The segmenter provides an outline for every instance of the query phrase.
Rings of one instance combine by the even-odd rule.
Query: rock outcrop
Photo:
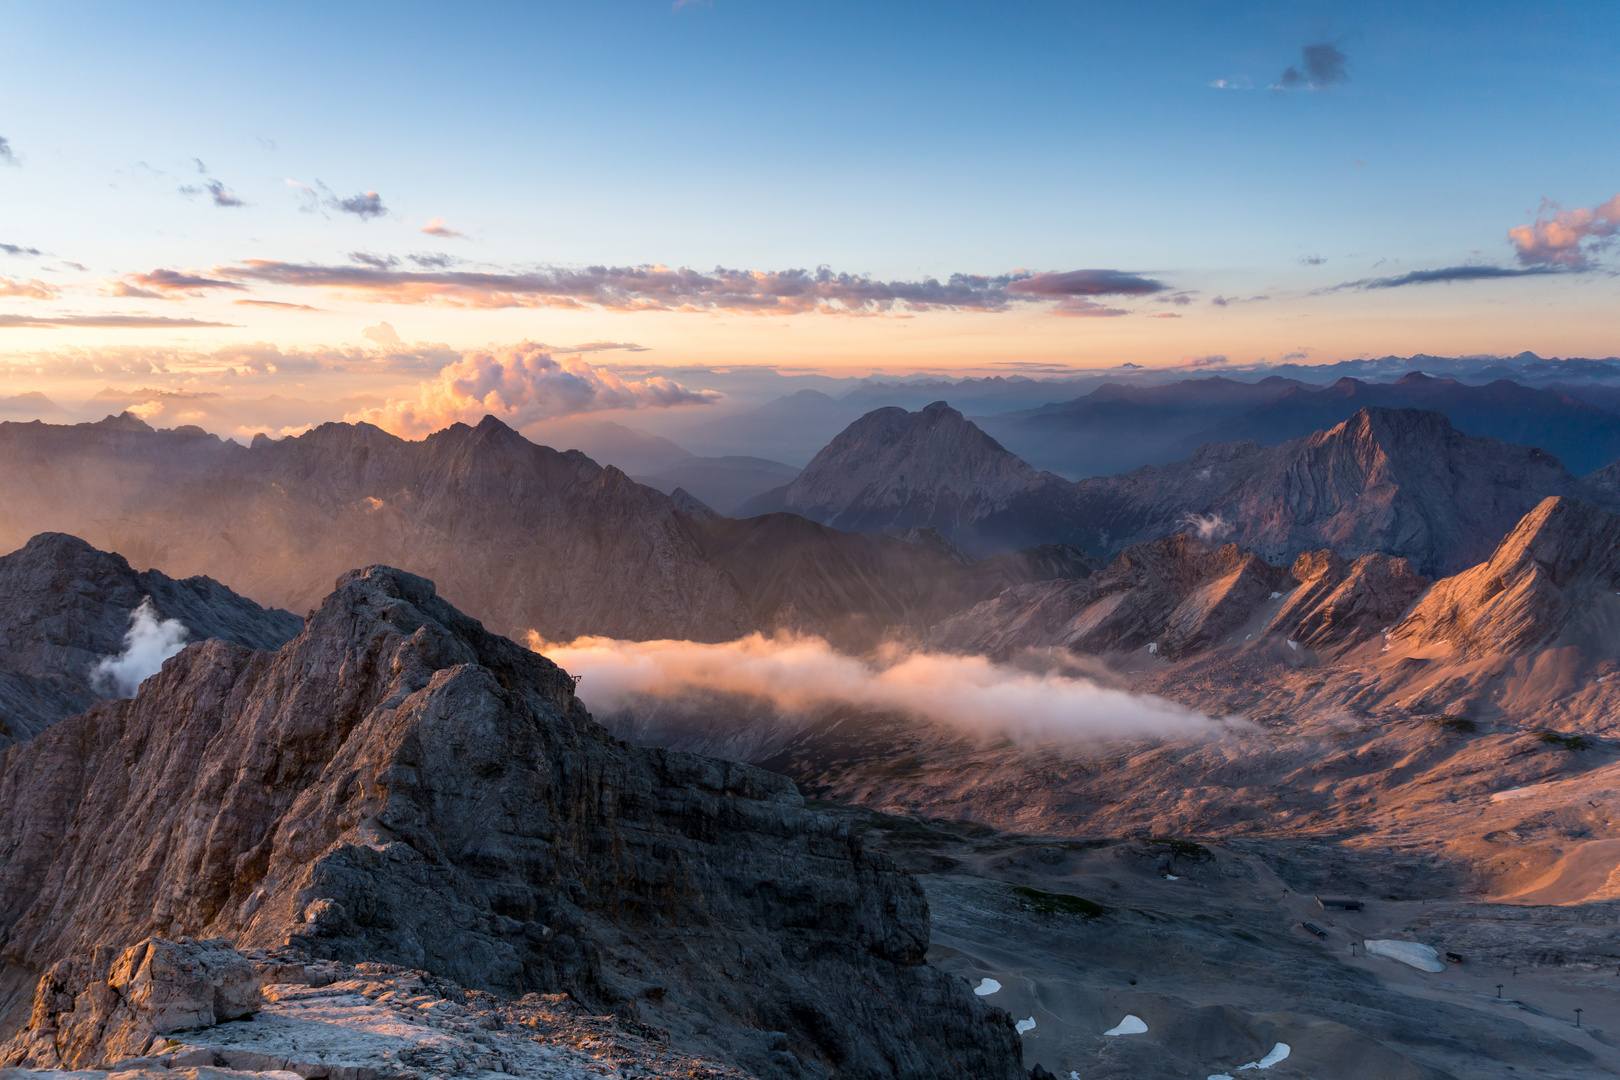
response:
[[[939,595],[967,592],[969,577],[931,551],[888,538],[838,532],[789,516],[742,526],[710,515],[694,502],[675,500],[579,453],[535,445],[491,416],[474,428],[459,423],[419,441],[401,440],[371,425],[331,423],[281,442],[259,437],[250,448],[205,435],[154,430],[128,416],[88,425],[0,424],[0,541],[18,542],[45,527],[63,530],[172,573],[208,573],[263,602],[306,612],[346,568],[380,562],[406,564],[435,578],[446,595],[502,632],[565,640],[587,633],[634,639],[728,640],[755,630],[809,630],[843,623],[884,624],[896,607],[925,612]],[[762,583],[749,552],[768,537],[795,572]]]
[[[183,936],[227,936],[240,947],[289,948],[311,958],[400,964],[504,996],[564,991],[598,1007],[643,1014],[690,1052],[711,1052],[761,1077],[1021,1077],[1011,1021],[925,962],[928,909],[916,881],[852,838],[846,823],[808,811],[789,780],[746,766],[622,744],[588,718],[565,672],[454,610],[423,577],[375,566],[346,574],[292,642],[273,654],[212,639],[186,648],[127,700],[103,702],[0,754],[0,960],[39,973],[100,943]]]
[[[1268,631],[1286,634],[1289,639],[1319,651],[1369,639],[1399,620],[1430,583],[1414,572],[1407,560],[1380,555],[1365,555],[1350,564],[1329,550],[1302,555],[1292,564],[1291,577],[1300,584],[1287,595],[1268,625]]]
[[[1620,517],[1578,500],[1554,497],[1544,500],[1514,528],[1485,563],[1436,583],[1414,610],[1391,631],[1391,639],[1409,646],[1446,643],[1464,655],[1521,653],[1555,644],[1575,645],[1595,654],[1620,653]]]
[[[159,1036],[214,1026],[220,1022],[248,1017],[259,1009],[262,999],[260,977],[254,966],[223,940],[172,942],[152,937],[122,951],[105,945],[53,965],[38,982],[27,1028],[0,1050],[0,1063],[46,1069],[98,1069],[145,1054]]]
[[[302,619],[285,610],[265,609],[206,576],[175,580],[154,569],[137,573],[122,556],[98,550],[75,536],[42,532],[18,550],[0,558],[0,747],[35,734],[49,723],[82,711],[108,693],[92,676],[98,661],[122,653],[134,611],[149,599],[155,619],[182,622],[192,639],[217,638],[250,648],[275,648],[294,637],[303,626]]]

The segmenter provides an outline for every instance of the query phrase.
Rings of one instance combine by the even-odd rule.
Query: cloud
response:
[[[1159,304],[1172,304],[1178,306],[1187,306],[1191,304],[1198,290],[1181,290],[1176,292],[1153,297],[1153,302]]]
[[[1132,273],[1106,269],[1085,269],[1076,271],[1042,273],[1016,279],[1006,286],[1006,292],[1015,295],[1054,298],[1111,295],[1147,295],[1164,291],[1170,287],[1161,282]]]
[[[0,243],[0,250],[10,255],[17,256],[38,256],[43,253],[39,249],[26,246],[7,243]]]
[[[443,218],[436,217],[428,221],[420,230],[423,234],[446,238],[465,238],[463,233],[447,226]]]
[[[1448,283],[1534,276],[1566,272],[1554,267],[1546,266],[1518,269],[1484,265],[1467,265],[1429,270],[1414,271],[1398,276],[1364,279],[1346,282],[1316,292],[1323,293],[1354,289],[1381,289],[1423,284]]]
[[[454,265],[461,260],[451,255],[439,253],[412,253],[408,257],[412,263],[425,268],[434,269],[444,269]]]
[[[331,205],[336,209],[358,217],[363,220],[382,216],[388,212],[377,192],[368,190],[353,196],[332,200]]]
[[[20,165],[20,160],[10,143],[8,138],[0,136],[0,164],[15,166]]]
[[[36,279],[25,281],[0,277],[0,297],[11,297],[46,300],[56,298],[60,291],[57,287]]]
[[[1342,81],[1346,78],[1346,56],[1334,45],[1327,43],[1305,45],[1302,50],[1302,72],[1300,67],[1289,66],[1279,77],[1278,88],[1320,90]]]
[[[1169,287],[1157,281],[1123,271],[1099,270],[991,276],[956,274],[946,280],[888,281],[821,268],[816,270],[756,271],[719,268],[709,272],[655,265],[624,267],[544,268],[525,273],[396,270],[388,257],[369,257],[362,263],[340,266],[253,259],[214,271],[222,277],[281,285],[353,291],[374,302],[486,308],[600,308],[619,311],[684,311],[776,315],[816,312],[831,314],[883,314],[899,309],[1001,311],[1015,303],[1057,300],[1068,303],[1068,314],[1116,314],[1099,306],[1068,302],[1104,295],[1147,295]]]
[[[399,261],[397,257],[390,255],[377,255],[362,251],[349,252],[348,257],[354,262],[376,269],[385,270],[391,269],[398,265]]]
[[[1216,79],[1208,85],[1212,88],[1224,90],[1245,90],[1252,89],[1252,83],[1246,78],[1232,80],[1224,79]]]
[[[1054,307],[1054,312],[1062,316],[1091,318],[1098,317],[1115,317],[1129,314],[1128,310],[1109,306],[1079,297],[1072,297],[1064,300]]]
[[[1248,303],[1268,301],[1271,296],[1264,294],[1247,297],[1230,297],[1219,295],[1212,297],[1210,302],[1216,306],[1225,307],[1238,303]]]
[[[183,623],[175,619],[159,621],[151,597],[145,597],[131,615],[131,625],[124,638],[125,650],[116,656],[104,657],[92,668],[91,685],[100,692],[131,698],[145,679],[160,672],[163,662],[182,650],[189,632]]]
[[[474,424],[491,414],[515,428],[544,419],[608,409],[631,409],[712,403],[723,396],[713,391],[697,391],[660,376],[632,382],[575,358],[558,360],[548,348],[531,341],[492,351],[471,351],[442,369],[435,379],[421,383],[416,398],[402,400],[390,399],[383,407],[355,412],[346,419],[366,421],[403,436],[425,435],[459,421]]]
[[[566,346],[543,346],[552,352],[571,354],[604,351],[617,351],[640,352],[650,351],[649,347],[642,346],[634,343],[625,343],[606,341],[596,341]]]
[[[159,268],[147,273],[126,274],[123,280],[138,288],[156,290],[162,294],[185,295],[200,295],[207,290],[220,289],[245,291],[245,286],[237,282],[209,277],[190,271],[181,271]],[[146,296],[157,295],[153,293],[141,293]]]
[[[403,344],[401,340],[393,326],[384,320],[377,325],[365,328],[362,332],[362,336],[376,343],[388,346]]]
[[[1182,357],[1181,367],[1203,368],[1218,367],[1227,365],[1229,361],[1227,356],[1223,354],[1212,354],[1211,355]]]
[[[309,305],[257,299],[237,299],[232,302],[237,305],[284,309],[314,312],[324,310]]]
[[[132,329],[143,328],[205,328],[230,327],[234,324],[184,318],[138,315],[66,315],[39,317],[9,314],[0,314],[0,328],[56,328],[67,327]]]
[[[1306,256],[1301,256],[1298,261],[1303,265],[1316,266],[1326,264],[1327,258],[1317,255],[1308,255]]]
[[[209,193],[214,204],[221,207],[241,207],[246,204],[233,193],[220,181],[216,179],[210,179],[205,186]]]
[[[1620,230],[1620,193],[1607,202],[1592,208],[1559,209],[1545,202],[1534,223],[1510,229],[1508,236],[1515,246],[1518,261],[1526,267],[1560,267],[1571,270],[1583,270],[1589,267],[1591,254],[1608,246]]]
[[[1212,513],[1208,515],[1187,514],[1180,520],[1179,524],[1186,526],[1205,543],[1212,543],[1230,534],[1234,526],[1218,514]]]
[[[946,725],[985,740],[1008,736],[1022,744],[1211,737],[1229,729],[1228,725],[1156,697],[1134,695],[1073,674],[995,663],[982,656],[959,656],[890,647],[867,659],[836,652],[823,638],[782,634],[768,639],[759,633],[720,644],[675,640],[634,642],[587,636],[568,643],[549,643],[531,633],[527,644],[581,679],[578,692],[597,716],[648,711],[660,702],[684,698],[709,706],[717,694],[747,699],[781,713],[801,716],[840,706],[909,716]]]

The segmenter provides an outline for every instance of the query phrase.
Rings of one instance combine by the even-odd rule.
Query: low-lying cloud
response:
[[[1584,270],[1590,267],[1592,254],[1609,245],[1620,231],[1620,193],[1607,202],[1592,208],[1560,209],[1545,203],[1534,223],[1510,229],[1508,234],[1521,264],[1528,267],[1556,267],[1571,270]]]
[[[588,636],[568,643],[549,643],[531,633],[529,645],[581,679],[578,691],[588,708],[605,715],[635,710],[655,701],[694,695],[732,695],[768,705],[777,712],[806,715],[838,705],[910,716],[988,738],[1007,736],[1024,743],[1095,742],[1123,739],[1198,738],[1219,734],[1226,726],[1204,715],[1155,697],[1131,694],[1073,674],[1023,668],[975,657],[890,648],[867,660],[840,653],[819,637],[784,634],[768,638],[759,633],[720,645],[678,640],[635,642]]]
[[[351,292],[373,302],[484,308],[597,308],[616,311],[675,311],[778,315],[806,313],[876,315],[898,310],[1000,311],[1020,303],[1056,300],[1067,314],[1102,314],[1093,297],[1109,295],[1142,296],[1168,289],[1166,284],[1135,274],[1108,269],[1036,274],[1024,272],[994,276],[955,274],[945,280],[889,281],[822,268],[816,270],[756,271],[718,267],[711,271],[651,265],[621,267],[545,268],[519,273],[398,268],[396,259],[368,254],[345,266],[256,259],[214,270],[215,275],[238,281]]]
[[[131,625],[124,638],[124,650],[116,656],[103,657],[91,670],[91,684],[98,692],[120,697],[133,697],[142,681],[161,670],[162,663],[182,650],[189,634],[187,627],[177,619],[159,620],[151,598],[147,596],[131,614]]]
[[[1231,534],[1234,530],[1234,526],[1218,513],[1211,513],[1207,515],[1191,514],[1185,515],[1179,523],[1189,529],[1191,533],[1206,543],[1213,543]]]
[[[495,350],[475,350],[443,368],[435,379],[421,383],[416,398],[388,400],[384,406],[348,414],[347,420],[368,422],[405,437],[423,436],[457,422],[476,424],[486,415],[493,415],[515,428],[544,419],[593,411],[709,404],[722,396],[712,391],[690,389],[663,376],[628,381],[611,372],[596,368],[579,357],[558,358],[545,346],[531,341]]]
[[[1279,77],[1276,88],[1317,90],[1324,89],[1344,80],[1347,74],[1346,67],[1347,58],[1344,53],[1331,43],[1319,43],[1303,46],[1301,65],[1287,67]]]

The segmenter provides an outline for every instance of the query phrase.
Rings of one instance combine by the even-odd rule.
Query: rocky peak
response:
[[[1500,543],[1488,561],[1438,583],[1392,632],[1393,639],[1410,644],[1446,642],[1467,655],[1521,652],[1558,641],[1615,650],[1604,625],[1620,613],[1620,518],[1598,507],[1567,497],[1550,497],[1535,506]]]
[[[101,551],[75,536],[42,532],[18,550],[0,558],[0,747],[35,734],[47,724],[83,710],[113,690],[97,683],[93,670],[100,661],[124,653],[134,611],[150,600],[152,621],[178,620],[191,641],[217,637],[250,648],[275,648],[296,635],[303,621],[289,612],[263,608],[206,576],[176,580],[154,570],[136,572],[122,555]]]
[[[548,660],[491,633],[441,599],[428,579],[379,565],[345,574],[295,639],[272,654],[212,640],[178,654],[130,700],[103,703],[0,755],[0,959],[39,972],[98,943],[208,935],[327,960],[400,964],[503,995],[556,991],[653,1020],[687,1048],[714,1052],[768,1080],[802,1075],[937,1076],[959,1065],[975,1077],[1021,1077],[1011,1022],[926,963],[927,905],[916,882],[855,840],[845,823],[807,811],[790,781],[746,766],[621,744],[593,722],[573,695],[573,680]],[[899,1010],[872,1010],[844,989],[854,980],[873,986]]]

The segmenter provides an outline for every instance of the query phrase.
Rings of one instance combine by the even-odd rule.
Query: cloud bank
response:
[[[631,409],[712,403],[722,396],[712,391],[694,390],[660,376],[629,382],[608,371],[597,369],[579,357],[558,359],[546,346],[529,341],[494,351],[472,351],[442,369],[436,378],[422,383],[416,398],[388,400],[383,407],[356,411],[344,419],[368,422],[405,437],[423,436],[457,422],[475,424],[490,414],[514,427],[566,415],[610,409]]]
[[[946,280],[888,281],[821,268],[816,270],[758,271],[718,268],[708,272],[655,265],[626,267],[544,268],[525,273],[397,269],[393,257],[355,254],[349,266],[253,259],[214,270],[215,275],[237,281],[349,291],[375,302],[486,308],[598,308],[616,311],[688,311],[772,315],[811,313],[879,315],[896,309],[1001,311],[1016,303],[1056,300],[1072,314],[1099,314],[1094,297],[1109,295],[1143,296],[1169,288],[1161,282],[1115,269],[990,276],[955,274]]]
[[[913,716],[986,737],[1007,736],[1026,743],[1208,737],[1225,729],[1207,716],[1157,698],[1130,694],[1072,675],[1032,671],[976,657],[891,649],[870,661],[839,653],[821,638],[783,634],[769,638],[757,633],[722,645],[672,640],[635,642],[587,636],[568,643],[548,643],[531,633],[529,645],[581,679],[578,692],[591,710],[605,714],[633,710],[651,700],[691,695],[736,695],[766,703],[780,712],[804,714],[837,705]]]
[[[1583,270],[1590,268],[1592,254],[1609,245],[1620,230],[1620,193],[1607,202],[1592,208],[1557,209],[1545,203],[1534,223],[1509,230],[1509,238],[1515,246],[1518,262],[1527,267],[1543,267]]]

